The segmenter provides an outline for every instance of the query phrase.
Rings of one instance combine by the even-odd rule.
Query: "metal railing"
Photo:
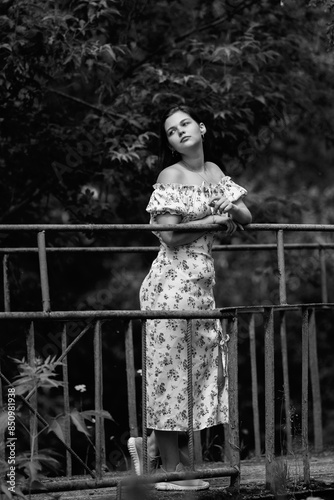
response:
[[[63,322],[61,337],[61,354],[57,359],[63,363],[64,399],[65,422],[64,427],[65,441],[60,441],[66,450],[66,473],[69,478],[72,474],[72,458],[78,461],[91,476],[92,480],[63,481],[61,486],[49,483],[49,488],[74,489],[72,488],[123,485],[124,480],[107,477],[104,472],[106,464],[102,398],[103,394],[102,323],[115,318],[123,318],[127,323],[125,334],[125,346],[128,394],[129,425],[130,435],[139,435],[137,416],[132,322],[137,319],[142,322],[143,381],[142,385],[143,401],[146,401],[145,354],[145,324],[148,319],[159,318],[177,318],[186,320],[188,327],[188,346],[191,345],[191,320],[197,318],[219,318],[229,335],[228,356],[230,360],[238,360],[238,320],[247,323],[250,345],[253,419],[256,458],[261,455],[260,418],[257,373],[255,315],[261,315],[264,319],[265,375],[265,450],[266,486],[271,488],[273,484],[273,466],[275,454],[275,389],[274,336],[274,318],[276,313],[280,333],[284,387],[284,405],[287,418],[291,404],[289,383],[286,314],[293,311],[301,314],[302,347],[302,438],[305,484],[310,483],[308,411],[308,376],[310,367],[312,389],[315,451],[321,451],[323,445],[321,403],[318,362],[316,347],[316,311],[327,309],[334,310],[334,304],[328,302],[326,258],[325,250],[334,248],[334,243],[284,243],[284,231],[334,232],[334,225],[300,224],[249,224],[245,231],[270,231],[276,233],[276,243],[231,245],[216,245],[213,251],[243,251],[276,250],[277,254],[279,300],[277,304],[263,305],[246,305],[222,308],[211,311],[139,311],[132,310],[53,311],[51,305],[47,264],[48,253],[99,252],[155,252],[159,247],[64,247],[60,248],[47,247],[45,236],[47,232],[102,231],[166,231],[172,229],[178,231],[195,231],[199,225],[188,225],[179,224],[175,226],[138,224],[134,225],[113,224],[109,225],[14,225],[0,226],[0,232],[17,232],[27,231],[36,233],[38,246],[26,248],[2,248],[3,264],[4,312],[0,312],[0,320],[21,320],[29,322],[29,332],[27,336],[27,361],[32,364],[36,355],[35,342],[35,330],[37,322],[58,320]],[[68,381],[69,380],[67,355],[84,335],[94,329],[94,383],[96,420],[95,425],[95,449],[100,451],[96,454],[95,471],[91,470],[71,447],[71,436],[69,416],[70,400]],[[320,303],[300,304],[288,304],[286,292],[285,252],[293,249],[317,249],[321,276],[321,299]],[[38,253],[42,301],[42,311],[11,311],[9,261],[11,254]],[[196,477],[230,476],[232,485],[239,488],[240,452],[238,396],[238,364],[229,362],[229,415],[228,452],[230,467],[196,472]],[[37,393],[32,393],[20,400],[44,426],[49,425],[37,411]],[[189,390],[189,451],[191,468],[194,469],[194,433],[191,415],[192,394]],[[71,320],[88,320],[88,324],[80,331],[76,330],[71,343],[67,344],[70,337],[67,324]],[[142,427],[145,467],[147,467],[147,441],[146,412],[143,411]],[[290,419],[286,418],[287,453],[292,451],[292,436]],[[192,386],[191,359],[188,354],[188,384]],[[218,230],[215,225],[201,225],[200,229]],[[1,380],[8,385],[12,384],[1,371]],[[36,425],[36,418],[31,418],[31,425]],[[31,430],[31,435],[36,435],[37,428]],[[173,479],[173,474],[169,474],[167,479]],[[153,481],[162,479],[157,475]]]

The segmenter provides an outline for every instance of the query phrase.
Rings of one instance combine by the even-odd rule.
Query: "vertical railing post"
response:
[[[310,370],[312,391],[313,409],[314,435],[314,448],[316,453],[323,451],[322,417],[322,407],[320,385],[317,346],[317,338],[316,325],[315,310],[313,307],[310,311],[309,332],[309,352]]]
[[[39,263],[41,284],[42,298],[43,311],[46,312],[50,311],[51,307],[50,302],[49,285],[48,278],[47,259],[46,254],[45,235],[45,231],[40,231],[38,234],[38,247]]]
[[[309,346],[310,350],[310,365],[312,389],[313,401],[314,431],[314,439],[315,451],[319,452],[323,450],[322,419],[322,411],[320,387],[318,361],[317,349],[316,330],[315,311],[313,310],[312,312],[310,328],[310,337],[309,335],[310,342]],[[319,250],[319,254],[321,278],[321,300],[323,304],[328,302],[327,271],[326,266],[326,256],[325,249],[320,247]]]
[[[5,430],[3,426],[1,426],[0,431],[0,460],[6,461],[5,460]],[[0,408],[3,409],[4,407],[3,388],[2,380],[0,376]],[[0,372],[1,370],[1,358],[0,360]]]
[[[68,365],[68,359],[66,354],[62,360],[63,385],[64,409],[64,434],[65,442],[71,447],[70,418],[70,407],[69,388]],[[61,342],[62,346],[62,355],[64,354],[67,348],[67,324],[65,323],[62,330],[62,338]],[[66,474],[68,477],[72,475],[72,458],[70,453],[67,449],[66,454]]]
[[[325,249],[323,248],[319,248],[320,271],[321,275],[321,299],[322,303],[327,303],[328,301],[328,296],[327,279],[326,260]]]
[[[128,402],[129,422],[130,435],[134,437],[138,436],[137,408],[136,399],[135,374],[134,354],[132,321],[129,321],[126,327],[125,336],[125,348],[126,366]]]
[[[238,324],[236,312],[235,312],[233,317],[228,318],[228,333],[229,337],[228,348],[228,388],[229,410],[229,438],[231,466],[236,468],[240,472],[240,449],[239,426],[238,384]],[[240,487],[240,473],[236,477],[232,478],[230,485],[238,490]]]
[[[224,448],[223,448],[221,456],[222,460],[226,463],[231,463],[230,446],[230,435],[229,422],[225,423],[227,424],[223,424],[224,434]],[[228,338],[228,318],[222,318],[221,321],[221,325],[223,338]],[[210,441],[209,438],[209,434],[210,428],[208,428],[207,431],[207,436],[206,449],[209,449],[209,445]],[[228,359],[227,362],[228,364]]]
[[[96,323],[94,333],[94,368],[95,390],[95,409],[96,413],[95,432],[96,463],[96,473],[98,478],[102,478],[103,469],[105,466],[105,450],[104,421],[102,413],[103,409],[103,379],[102,346],[102,339],[101,322],[99,319]]]
[[[261,452],[260,429],[259,413],[258,392],[257,365],[256,349],[255,328],[255,318],[253,312],[250,317],[248,326],[249,330],[250,348],[251,371],[252,389],[252,396],[253,418],[254,435],[255,445],[255,458],[260,459]]]
[[[143,473],[148,475],[148,461],[147,438],[147,321],[143,319],[142,324],[142,428],[143,444],[142,448],[143,460]]]
[[[4,254],[3,257],[3,280],[4,302],[4,311],[9,313],[11,309],[10,304],[10,292],[9,271],[9,258],[8,254]]]
[[[284,244],[284,235],[283,230],[277,230],[277,250],[278,268],[279,290],[279,298],[280,304],[286,304],[287,302],[286,288],[285,267]]]
[[[302,413],[302,446],[303,460],[304,480],[305,484],[309,484],[310,480],[309,446],[308,443],[308,373],[309,365],[308,367],[309,353],[309,310],[303,307],[302,312]]]
[[[287,448],[288,453],[292,452],[292,436],[290,414],[290,409],[291,405],[290,400],[290,387],[289,380],[288,355],[286,333],[286,314],[283,310],[279,315],[282,359],[283,378],[284,390],[284,399],[285,421]],[[284,234],[282,229],[277,232],[277,257],[278,265],[279,287],[279,302],[281,306],[287,303],[285,266],[284,243]]]
[[[8,272],[8,255],[4,253],[3,258],[3,282],[4,304],[4,312],[10,312],[10,288]],[[0,459],[5,459],[5,445],[4,447],[5,439],[5,431],[1,429],[0,433]],[[3,391],[2,380],[0,377],[0,408],[3,408]],[[1,443],[3,443],[3,447],[2,445]]]
[[[27,336],[27,358],[28,362],[31,367],[36,367],[35,337],[35,326],[33,321],[31,321]],[[30,413],[30,449],[32,458],[38,454],[38,422],[35,414]],[[37,389],[31,396],[30,402],[31,406],[37,411]]]
[[[192,364],[193,366],[192,357],[192,324],[191,320],[187,320],[187,378],[188,407],[188,439],[189,461],[190,469],[194,470],[194,439],[193,416],[193,387]]]
[[[281,340],[282,362],[283,377],[284,391],[284,400],[285,420],[286,440],[286,444],[287,452],[290,453],[292,452],[292,434],[290,412],[291,405],[290,400],[289,370],[288,369],[288,353],[286,331],[286,315],[285,311],[281,311],[279,315],[280,338]]]
[[[264,313],[265,319],[265,455],[266,477],[266,487],[271,490],[273,490],[274,478],[273,465],[275,454],[275,412],[274,391],[275,387],[274,376],[274,328],[273,309],[271,308]]]

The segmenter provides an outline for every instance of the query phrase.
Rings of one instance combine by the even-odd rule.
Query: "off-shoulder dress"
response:
[[[215,282],[215,275],[213,259],[211,255],[214,233],[207,232],[191,243],[174,247],[167,246],[162,240],[159,233],[155,233],[160,241],[160,250],[142,284],[140,291],[141,310],[193,310],[197,309],[210,310],[215,308],[213,289]],[[147,427],[158,430],[185,431],[188,427],[187,392],[187,367],[186,320],[173,319],[148,320],[146,328],[147,342]],[[194,419],[194,429],[197,430],[228,422],[228,390],[226,345],[228,338],[223,334],[219,319],[193,319],[192,324],[193,391],[194,403],[193,411]],[[182,216],[181,222],[195,221],[211,214],[210,200],[216,196],[224,195],[231,201],[236,201],[247,193],[245,189],[233,182],[230,177],[224,176],[218,184],[187,185],[177,184],[155,184],[147,209],[151,216],[150,223],[157,223],[157,215],[167,213]],[[223,367],[224,383],[218,384],[218,365]]]

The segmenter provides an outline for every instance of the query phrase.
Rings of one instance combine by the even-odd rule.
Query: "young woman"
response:
[[[233,233],[239,224],[251,223],[251,214],[242,200],[247,191],[225,176],[216,164],[205,160],[203,145],[206,127],[191,109],[181,105],[171,108],[162,118],[161,140],[163,169],[158,178],[147,208],[153,224],[177,224],[181,223],[216,224],[228,233]],[[186,368],[187,362],[186,321],[177,319],[147,321],[147,416],[148,428],[155,429],[149,441],[149,451],[153,448],[155,437],[160,453],[163,470],[168,472],[183,470],[178,441],[178,433],[187,430],[187,383]],[[160,241],[160,251],[142,285],[140,292],[141,308],[145,310],[210,310],[215,308],[213,289],[215,282],[214,264],[211,254],[214,232],[200,229],[196,232],[162,231],[156,234]],[[219,424],[228,422],[228,392],[226,346],[227,339],[223,336],[219,320],[192,320],[193,363],[194,431]],[[156,484],[157,489],[205,489],[210,485],[206,482],[197,480]],[[129,449],[138,466],[140,458],[139,442],[131,441]]]

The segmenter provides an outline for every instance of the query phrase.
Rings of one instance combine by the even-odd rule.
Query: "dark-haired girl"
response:
[[[200,226],[206,224],[216,224],[229,233],[233,233],[239,224],[249,224],[252,216],[242,200],[247,191],[227,177],[216,164],[205,160],[203,145],[206,127],[188,106],[175,106],[162,117],[161,143],[162,147],[161,157],[163,169],[158,178],[147,208],[151,216],[150,223],[155,224],[196,223]],[[188,426],[186,321],[177,319],[147,320],[147,427],[153,429],[161,457],[163,470],[168,472],[182,470],[182,462],[178,442],[178,433],[186,431]],[[214,233],[199,227],[197,232],[162,231],[156,234],[160,241],[160,250],[141,286],[140,294],[141,308],[145,310],[211,310],[215,308],[213,289],[215,282],[214,262],[211,255]],[[228,390],[226,344],[228,339],[223,335],[219,319],[197,319],[192,321],[193,394],[194,431],[228,422]],[[157,483],[157,489],[204,489],[208,487],[208,482],[197,481]]]

